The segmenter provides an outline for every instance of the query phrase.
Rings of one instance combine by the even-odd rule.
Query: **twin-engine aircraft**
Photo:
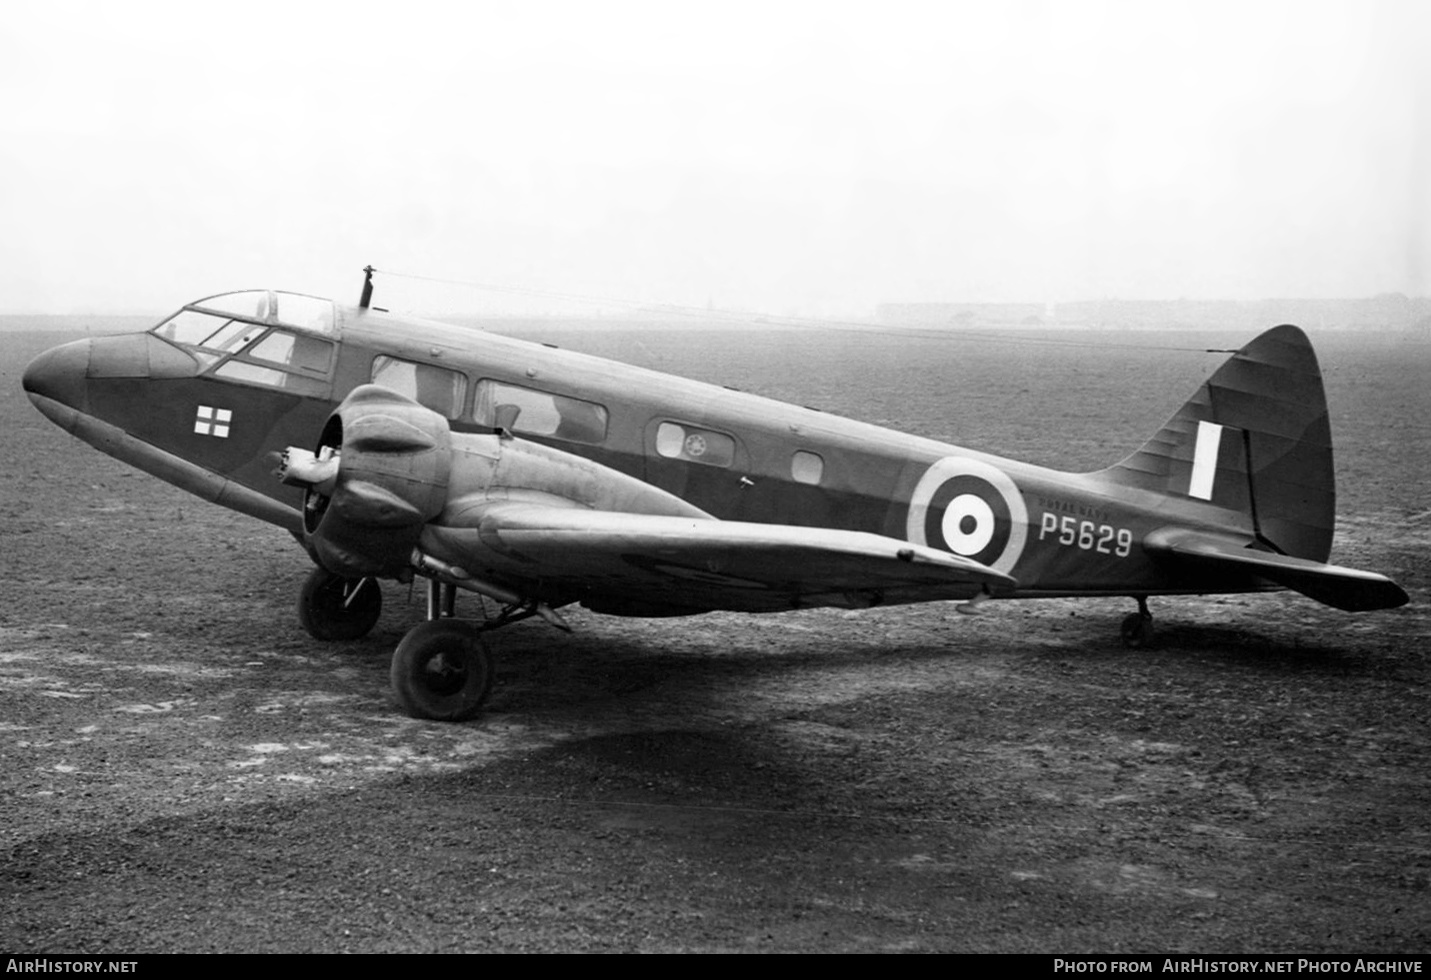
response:
[[[204,498],[284,528],[298,537],[316,565],[300,593],[300,622],[319,640],[352,640],[367,634],[380,615],[380,579],[428,580],[427,620],[408,631],[394,653],[391,675],[396,700],[413,717],[459,721],[476,715],[492,687],[493,667],[482,632],[534,615],[566,629],[560,608],[574,602],[612,616],[679,616],[717,610],[757,612],[957,600],[969,612],[988,599],[1128,595],[1139,607],[1121,623],[1124,642],[1140,647],[1151,639],[1150,595],[1258,592],[1286,587],[1348,612],[1392,608],[1408,602],[1406,593],[1385,576],[1328,564],[1336,512],[1330,430],[1320,370],[1307,337],[1296,326],[1275,326],[1235,353],[1141,449],[1098,473],[1064,473],[648,370],[492,334],[394,316],[369,308],[284,292],[254,289],[199,299],[144,333],[93,338],[53,348],[28,365],[22,382],[35,406],[56,424],[100,450]],[[477,624],[454,617],[458,589],[497,600],[501,614]]]

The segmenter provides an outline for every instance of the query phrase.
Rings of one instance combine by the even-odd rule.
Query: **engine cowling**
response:
[[[410,566],[411,555],[426,523],[441,513],[446,501],[452,465],[451,434],[445,418],[404,396],[382,386],[366,385],[355,388],[327,420],[315,453],[291,447],[284,453],[278,476],[286,484],[305,488],[303,515],[305,541],[323,568],[347,577],[402,575]]]

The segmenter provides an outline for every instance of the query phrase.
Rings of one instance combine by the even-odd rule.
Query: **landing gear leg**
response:
[[[1147,596],[1134,596],[1139,606],[1138,612],[1128,615],[1121,624],[1121,637],[1125,646],[1132,649],[1141,649],[1150,645],[1154,637],[1153,618],[1147,607]]]
[[[431,578],[428,582],[427,597],[427,620],[449,619],[455,617],[455,607],[456,587],[450,584],[441,582]]]
[[[379,619],[382,606],[382,590],[375,578],[348,579],[316,566],[306,580],[300,593],[298,611],[300,622],[313,637],[320,640],[341,641],[355,640],[367,634]]]
[[[986,586],[969,599],[955,607],[957,612],[966,615],[978,615],[981,611],[980,606],[991,597],[991,593]]]

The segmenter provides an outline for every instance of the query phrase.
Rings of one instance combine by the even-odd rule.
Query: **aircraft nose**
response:
[[[86,402],[86,378],[89,368],[91,352],[91,340],[81,340],[58,346],[40,354],[26,367],[22,379],[22,386],[35,404],[43,410],[42,398],[76,410],[84,411]]]

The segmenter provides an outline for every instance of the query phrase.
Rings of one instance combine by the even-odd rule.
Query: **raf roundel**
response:
[[[971,458],[947,457],[934,463],[922,476],[911,496],[906,538],[915,543],[945,550],[1009,574],[1021,555],[1028,533],[1027,509],[1021,493],[1008,475],[992,465]]]

